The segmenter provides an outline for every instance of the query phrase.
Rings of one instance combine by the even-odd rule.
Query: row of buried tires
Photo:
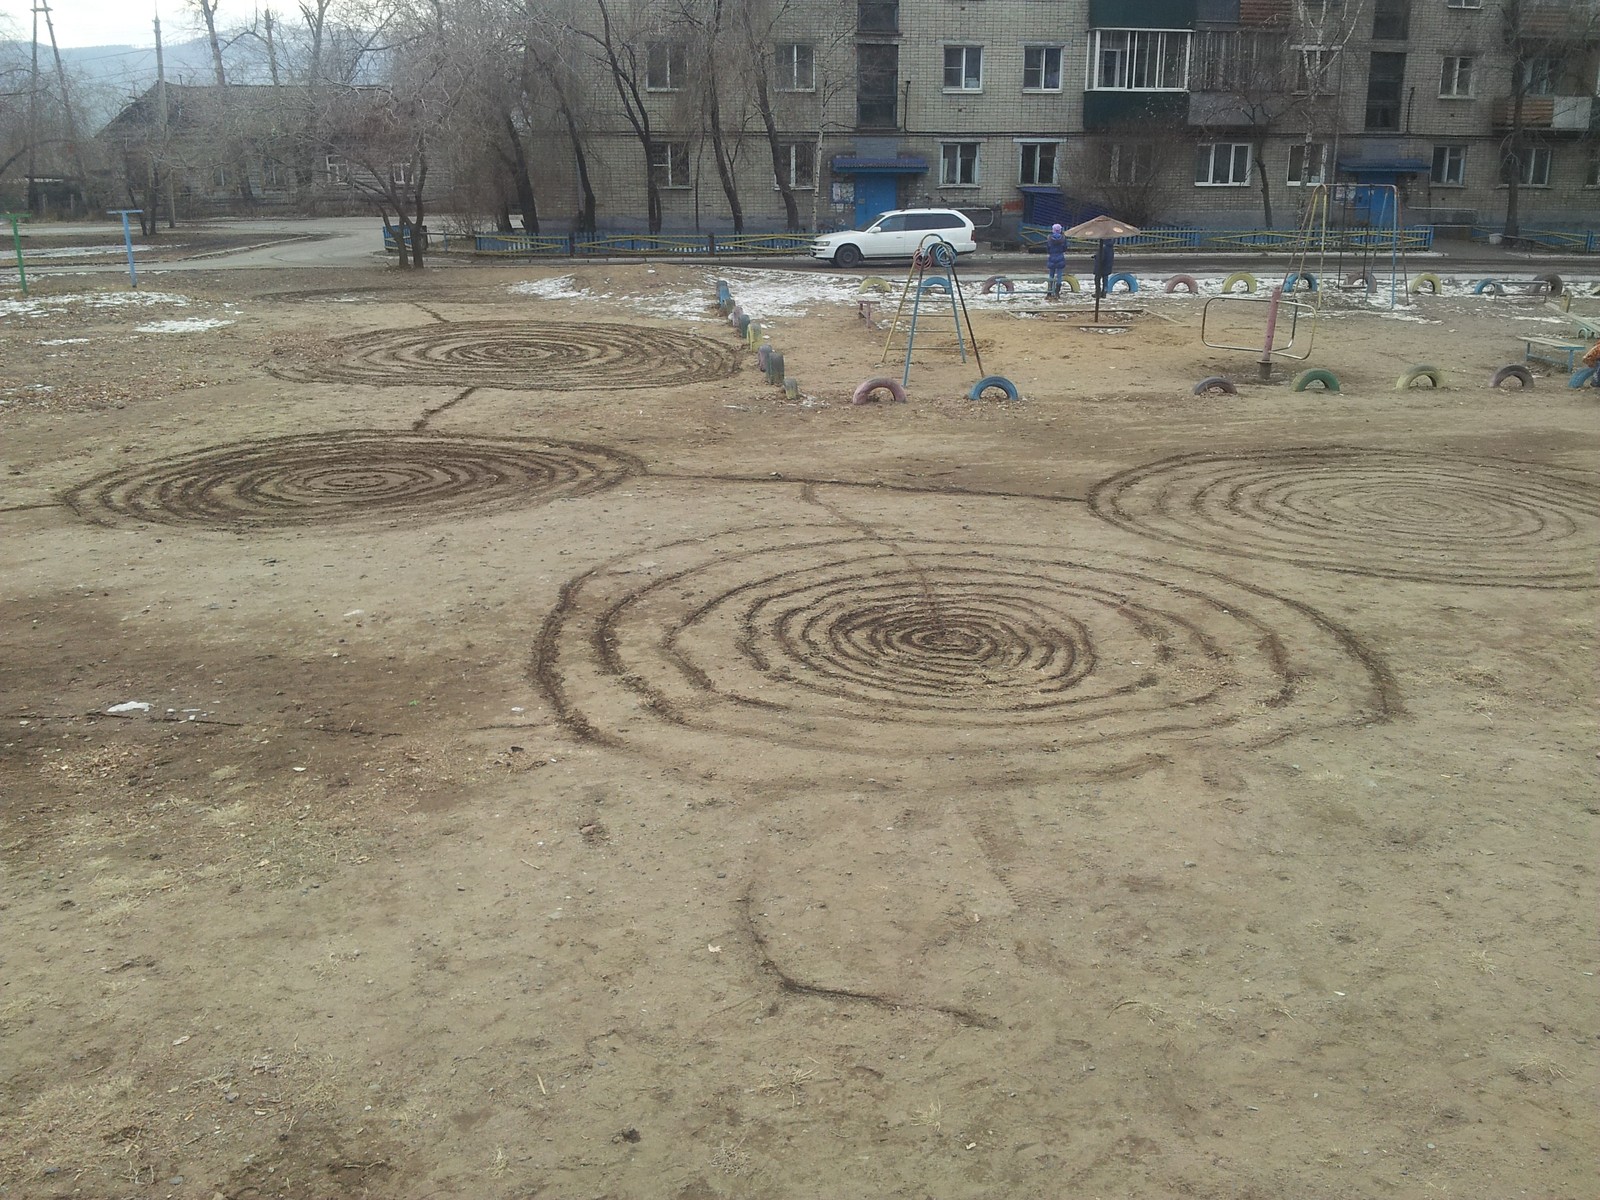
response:
[[[1295,392],[1307,391],[1314,386],[1331,393],[1341,393],[1340,380],[1334,372],[1321,368],[1313,368],[1301,372],[1294,378],[1291,387]],[[1405,391],[1425,380],[1434,388],[1442,387],[1444,373],[1440,368],[1426,363],[1410,366],[1397,380],[1394,390]],[[1521,363],[1503,366],[1492,373],[1489,384],[1497,389],[1514,380],[1525,390],[1534,387],[1534,374]],[[1218,394],[1237,395],[1237,385],[1225,376],[1209,376],[1197,382],[1191,391],[1195,395]],[[1573,372],[1566,386],[1570,391],[1586,387],[1600,388],[1600,372],[1593,368],[1585,367]]]
[[[783,354],[765,340],[766,334],[761,322],[751,317],[734,301],[728,281],[717,280],[715,306],[745,340],[747,346],[757,349],[757,363],[769,382],[782,386],[788,399],[797,400],[800,394],[798,381],[786,374],[787,365]],[[862,405],[876,401],[886,394],[891,402],[905,403],[908,394],[900,381],[887,376],[875,376],[861,382],[852,393],[852,405]],[[1003,376],[990,375],[976,382],[968,392],[968,399],[978,401],[991,392],[999,392],[1005,400],[1016,401],[1021,397],[1015,384]],[[867,277],[858,288],[858,295],[890,291],[893,285],[877,277]]]
[[[1502,281],[1492,278],[1481,280],[1473,287],[1476,295],[1504,296],[1508,287],[1531,287],[1539,294],[1562,295],[1567,286],[1559,274],[1547,273],[1526,281]],[[1227,276],[1220,287],[1223,294],[1254,294],[1261,285],[1256,276],[1248,271],[1237,271]],[[1285,293],[1307,292],[1316,294],[1321,288],[1320,278],[1315,272],[1292,272],[1285,276],[1282,287]],[[1405,288],[1412,296],[1424,293],[1439,295],[1443,287],[1437,274],[1425,272],[1409,280]],[[1378,290],[1377,276],[1372,272],[1363,270],[1349,274],[1344,285],[1345,290],[1363,290],[1370,295]],[[1200,292],[1199,282],[1192,274],[1175,274],[1164,282],[1163,291],[1170,295],[1181,290],[1193,295]],[[1107,276],[1106,293],[1114,293],[1119,285],[1129,294],[1139,293],[1140,285],[1136,276],[1126,271]],[[985,296],[999,290],[1010,296],[1016,292],[1016,282],[1007,276],[995,275],[985,280],[980,289]],[[1068,274],[1063,277],[1063,286],[1075,294],[1081,293],[1082,284],[1076,276]]]

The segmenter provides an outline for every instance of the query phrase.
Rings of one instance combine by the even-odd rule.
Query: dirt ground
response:
[[[921,313],[908,402],[849,403],[856,383],[902,369],[840,283],[811,303],[783,303],[821,277],[679,265],[440,266],[416,278],[388,270],[147,277],[144,294],[51,279],[0,315],[0,915],[0,1197],[1104,1198],[1594,1197],[1595,1122],[1595,593],[1600,542],[1599,401],[1550,374],[1528,392],[1486,383],[1557,319],[1533,300],[1427,297],[1397,315],[1335,306],[1295,331],[1342,391],[1255,384],[1252,355],[1201,345],[1201,299],[1140,295],[1115,333],[1021,295],[973,305],[982,369],[1014,380],[1022,400],[970,402],[948,309]],[[781,350],[798,395],[769,384],[713,304],[719,275]],[[1442,367],[1442,387],[1394,388],[1415,363]],[[1239,379],[1239,395],[1190,393],[1215,372]],[[1261,309],[1212,310],[1248,338]]]

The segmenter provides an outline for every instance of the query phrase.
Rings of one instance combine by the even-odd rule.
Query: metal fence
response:
[[[533,235],[532,234],[477,234],[474,239],[474,252],[481,255],[578,257],[673,256],[725,256],[752,257],[801,253],[809,249],[815,235],[800,233],[736,234],[732,233],[686,234],[637,234],[633,233]]]
[[[1533,243],[1570,252],[1595,253],[1600,252],[1600,232],[1589,230],[1571,230],[1525,229],[1516,234],[1514,240]],[[1471,240],[1478,242],[1488,242],[1499,239],[1504,231],[1500,228],[1474,224],[1470,231]]]
[[[1148,228],[1137,235],[1115,240],[1118,249],[1141,249],[1170,252],[1211,251],[1256,253],[1273,252],[1356,252],[1389,250],[1395,245],[1394,229],[1330,229],[1326,231],[1190,228]],[[1432,248],[1434,230],[1430,224],[1399,229],[1399,249],[1406,252],[1426,251]],[[1043,249],[1050,232],[1046,226],[1021,225],[1017,237],[1024,249]],[[1068,239],[1069,246],[1076,251],[1093,250],[1094,239]]]

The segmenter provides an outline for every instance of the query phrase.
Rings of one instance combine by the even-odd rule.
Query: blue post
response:
[[[141,214],[143,210],[137,209],[131,210],[107,210],[112,215],[119,215],[121,219],[130,275],[131,286],[136,290],[138,285],[136,268],[129,221],[129,216]]]

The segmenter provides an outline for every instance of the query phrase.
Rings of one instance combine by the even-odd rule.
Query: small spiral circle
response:
[[[426,518],[524,506],[600,490],[641,467],[633,458],[600,446],[545,440],[369,430],[350,430],[220,446],[141,467],[107,473],[69,490],[63,501],[79,515],[102,524],[124,520],[171,525],[238,529],[347,523],[399,518]]]
[[[1112,477],[1093,488],[1089,499],[1094,513],[1123,528],[1174,543],[1229,555],[1274,559],[1301,566],[1367,576],[1470,585],[1504,585],[1554,588],[1594,586],[1600,550],[1600,490],[1593,475],[1512,461],[1345,447],[1320,447],[1237,454],[1194,454],[1161,460]]]
[[[325,360],[274,363],[273,373],[288,379],[378,385],[426,385],[562,391],[682,386],[728,377],[738,368],[737,350],[706,338],[650,327],[592,323],[478,322],[439,323],[399,330],[379,330],[335,340],[333,355]]]

